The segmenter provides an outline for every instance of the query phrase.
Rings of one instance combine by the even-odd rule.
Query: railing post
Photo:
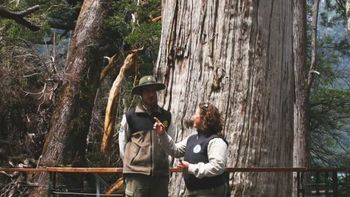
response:
[[[300,197],[301,186],[300,173],[301,172],[297,171],[297,197]]]
[[[48,197],[54,196],[53,195],[53,191],[55,191],[56,187],[56,172],[48,172],[49,174],[48,189]]]
[[[297,175],[297,197],[303,197],[305,196],[305,192],[304,177],[305,176],[304,172],[298,171],[296,171]]]
[[[338,195],[338,182],[337,171],[333,171],[333,197],[337,197]]]
[[[98,177],[96,176],[95,175],[96,185],[96,197],[100,197],[100,181]]]
[[[302,193],[302,197],[304,197],[306,192],[305,183],[305,175],[306,177],[305,172],[301,172],[301,178],[300,176],[301,181]]]
[[[325,188],[325,192],[326,196],[328,196],[330,188],[328,177],[329,177],[329,174],[327,170],[324,174],[326,174],[324,176]]]
[[[320,181],[320,174],[317,170],[316,175],[316,180],[315,187],[317,196],[318,195],[320,194],[320,185],[319,187]]]
[[[52,175],[49,171],[48,175],[49,173],[48,184],[48,197],[51,197],[52,191]]]

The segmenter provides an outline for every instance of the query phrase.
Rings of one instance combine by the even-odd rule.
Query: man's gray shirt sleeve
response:
[[[170,155],[177,158],[179,157],[183,157],[186,149],[187,138],[178,143],[175,144],[175,143],[171,137],[171,136],[166,133],[165,133],[162,135],[158,136],[159,138],[160,143],[163,149]]]
[[[124,115],[123,115],[119,131],[119,140],[118,138],[119,144],[119,149],[120,157],[123,161],[125,150],[125,144],[126,146],[129,130],[129,128],[126,120],[126,116]]]

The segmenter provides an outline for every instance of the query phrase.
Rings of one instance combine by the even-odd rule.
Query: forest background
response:
[[[1,2],[0,13],[0,86],[1,90],[0,101],[0,166],[14,166],[34,167],[41,165],[40,161],[45,141],[49,132],[50,124],[67,73],[67,55],[72,36],[83,1],[76,0],[64,1],[13,0]],[[309,108],[310,119],[309,123],[310,133],[308,150],[310,154],[310,167],[350,167],[350,130],[349,119],[350,115],[349,68],[349,44],[347,36],[346,0],[333,1],[325,0],[323,1],[307,1],[307,63],[315,77],[310,89]],[[160,0],[138,1],[123,0],[113,2],[108,14],[108,20],[104,21],[99,50],[104,53],[90,53],[91,58],[101,67],[101,73],[97,86],[96,95],[92,100],[92,115],[88,118],[86,146],[81,147],[85,157],[83,165],[92,167],[113,166],[122,166],[118,156],[117,143],[111,143],[108,154],[101,153],[101,146],[104,128],[104,122],[109,93],[113,83],[128,55],[135,54],[135,50],[142,48],[133,58],[135,62],[124,80],[116,111],[115,131],[118,127],[119,119],[125,110],[137,102],[130,94],[130,90],[140,76],[152,73],[157,62],[162,25],[159,16],[161,16],[161,4]],[[2,193],[13,192],[18,179],[9,177],[0,177]],[[114,132],[112,142],[117,142],[117,132]],[[5,13],[12,13],[18,17],[11,17]],[[117,177],[109,177],[108,181],[113,181]],[[15,191],[26,193],[27,189]],[[315,27],[315,12],[318,19]],[[312,41],[316,37],[317,45]],[[28,23],[23,23],[24,18]]]

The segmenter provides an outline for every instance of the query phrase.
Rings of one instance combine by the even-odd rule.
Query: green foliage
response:
[[[311,113],[314,118],[310,127],[314,130],[329,130],[333,129],[337,130],[344,126],[350,116],[350,90],[341,90],[326,88],[322,88],[317,91],[317,93],[312,95],[312,109]]]
[[[142,75],[152,73],[153,67],[157,58],[159,43],[160,39],[161,25],[159,22],[155,23],[150,20],[156,16],[160,16],[161,9],[159,0],[152,0],[136,6],[136,1],[126,0],[123,1],[114,1],[112,4],[112,13],[106,22],[107,33],[105,37],[108,41],[106,42],[113,46],[111,51],[116,51],[127,52],[130,50],[143,47],[144,51],[140,53],[137,63],[139,68],[138,72]]]
[[[141,47],[142,46],[151,47],[155,49],[156,49],[156,44],[158,47],[159,41],[159,37],[161,30],[161,24],[157,23],[153,23],[149,24],[145,23],[139,26],[131,33],[126,37],[126,42],[133,46],[137,46]]]
[[[325,8],[327,12],[331,12],[334,11],[338,14],[333,17],[336,19],[341,19],[339,18],[345,19],[346,13],[346,0],[339,0],[335,1],[331,0],[325,0]]]
[[[336,1],[325,0],[320,6],[318,33],[317,64],[315,70],[319,72],[319,75],[315,74],[315,80],[311,91],[310,100],[310,116],[311,146],[312,165],[319,167],[339,167],[349,165],[350,155],[349,157],[350,145],[349,141],[350,137],[348,121],[350,120],[350,93],[349,88],[342,80],[346,81],[343,73],[346,73],[346,67],[341,67],[342,62],[344,57],[349,54],[349,45],[346,39],[346,34],[341,34],[340,30],[345,23],[344,6],[345,1]],[[311,7],[312,1],[308,1],[308,8],[309,20],[311,19],[312,10]],[[308,37],[311,38],[311,21],[308,22]],[[311,60],[311,44],[309,38],[308,53]]]
[[[130,48],[136,48],[142,46],[149,47],[149,45],[153,45],[159,41],[160,33],[160,29],[161,25],[158,23],[153,23],[150,21],[151,17],[150,13],[159,13],[159,11],[153,11],[151,10],[159,7],[152,4],[156,1],[159,5],[159,0],[153,0],[144,5],[137,6],[134,1],[118,1],[112,3],[112,12],[111,17],[107,20],[106,25],[109,28],[110,32],[109,36],[118,40],[123,39],[122,43]],[[133,21],[135,17],[137,21]]]
[[[321,88],[312,96],[311,125],[311,152],[313,157],[312,161],[314,166],[343,167],[347,165],[350,159],[347,154],[350,150],[348,140],[350,136],[347,132],[348,123],[350,119],[350,90],[341,90],[325,88]]]
[[[0,26],[4,28],[2,31],[6,33],[7,37],[16,41],[21,42],[18,40],[24,40],[30,43],[43,43],[44,38],[48,35],[52,35],[52,20],[60,21],[68,24],[62,24],[59,26],[67,26],[74,27],[74,23],[80,8],[79,5],[73,8],[69,7],[65,1],[55,0],[50,1],[36,0],[21,0],[17,5],[15,1],[8,1],[3,4],[9,11],[16,12],[22,11],[27,9],[35,5],[39,5],[40,9],[29,15],[24,18],[29,21],[35,24],[40,26],[40,30],[35,32],[31,31],[28,29],[16,23],[12,20],[0,20]]]
[[[108,56],[118,52],[127,52],[132,49],[144,47],[144,53],[139,56],[140,69],[146,67],[147,72],[152,69],[157,56],[161,27],[161,23],[154,23],[150,20],[154,17],[160,16],[161,8],[161,4],[160,0],[150,0],[137,6],[137,2],[132,0],[119,0],[117,1],[112,1],[111,12],[110,16],[105,22],[104,27],[108,30],[104,37]],[[6,8],[12,11],[21,11],[35,5],[40,5],[40,9],[26,18],[30,21],[41,26],[41,30],[37,32],[33,32],[20,25],[16,24],[13,20],[1,20],[0,25],[7,37],[19,43],[23,40],[29,43],[39,43],[50,42],[53,32],[57,33],[56,41],[60,42],[67,33],[67,31],[73,29],[81,6],[80,4],[72,6],[63,1],[57,0],[50,1],[40,0],[27,0],[15,1],[8,0],[3,4]]]

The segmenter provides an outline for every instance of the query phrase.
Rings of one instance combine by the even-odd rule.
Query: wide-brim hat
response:
[[[148,75],[143,77],[139,80],[139,84],[132,89],[132,94],[140,95],[142,91],[145,87],[154,87],[157,91],[160,90],[164,89],[166,86],[162,83],[156,81],[155,77],[151,76],[152,75]]]

